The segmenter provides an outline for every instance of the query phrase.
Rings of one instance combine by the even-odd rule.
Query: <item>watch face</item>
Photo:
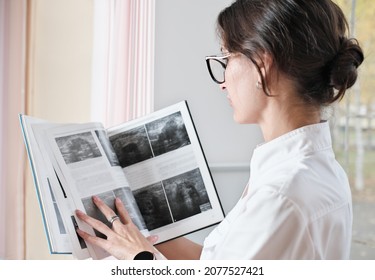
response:
[[[139,253],[134,257],[134,260],[154,260],[155,258],[153,253],[148,251],[143,251]]]

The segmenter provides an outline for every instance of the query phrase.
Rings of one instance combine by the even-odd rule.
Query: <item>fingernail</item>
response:
[[[99,197],[95,195],[93,197],[92,195],[92,200],[95,201],[99,201]]]
[[[156,241],[160,238],[156,235],[151,235],[149,238],[152,243],[158,242]]]
[[[82,211],[77,209],[76,211],[75,211],[78,216],[80,216],[84,213]]]

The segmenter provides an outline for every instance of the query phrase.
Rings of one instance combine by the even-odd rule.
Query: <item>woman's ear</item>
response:
[[[264,52],[259,56],[260,60],[259,65],[262,76],[265,77],[267,83],[268,85],[271,81],[272,80],[270,76],[272,76],[273,64],[273,60],[272,56],[268,53],[266,52]]]
[[[271,85],[274,80],[273,62],[273,58],[269,53],[265,52],[264,52],[260,54],[259,54],[256,60],[256,62],[259,68],[258,70],[259,78],[258,76],[258,80],[262,85],[264,81],[265,83],[266,89],[268,94],[270,94],[272,86],[273,85]],[[264,80],[263,82],[262,78],[263,76]]]

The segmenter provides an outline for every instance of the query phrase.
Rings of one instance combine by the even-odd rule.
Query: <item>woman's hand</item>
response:
[[[119,219],[115,219],[112,223],[112,228],[110,228],[102,222],[89,216],[78,210],[76,212],[77,217],[98,231],[108,237],[105,239],[91,235],[79,229],[76,232],[86,241],[105,250],[118,259],[133,259],[140,251],[149,251],[155,254],[157,251],[153,245],[157,239],[154,235],[147,239],[143,235],[132,221],[123,204],[119,198],[115,198],[115,205],[119,215]],[[93,201],[94,203],[109,221],[114,217],[118,215],[97,196],[93,196]]]

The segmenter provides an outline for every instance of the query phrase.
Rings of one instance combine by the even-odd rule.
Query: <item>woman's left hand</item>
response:
[[[107,236],[107,240],[102,238],[88,234],[88,233],[78,229],[77,233],[86,241],[105,250],[118,259],[133,259],[140,251],[149,251],[155,254],[157,252],[152,243],[155,238],[154,236],[148,239],[139,231],[137,227],[132,221],[129,215],[120,199],[116,197],[115,201],[115,205],[119,215],[119,219],[114,220],[112,223],[112,229],[102,222],[83,213],[82,211],[78,210],[76,212],[77,217],[98,231]],[[94,195],[93,200],[94,204],[97,206],[107,219],[109,221],[114,217],[118,215],[98,197]]]

